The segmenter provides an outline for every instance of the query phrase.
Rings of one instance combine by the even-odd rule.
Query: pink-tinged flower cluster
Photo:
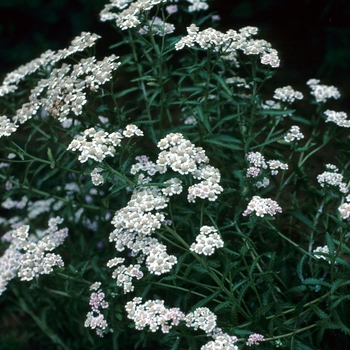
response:
[[[288,170],[288,165],[279,161],[280,160],[270,160],[266,162],[264,156],[259,152],[249,152],[246,156],[248,162],[253,166],[248,168],[247,171],[246,176],[249,177],[257,177],[262,169],[265,169],[270,168],[271,172],[271,175],[277,175],[278,173],[278,169],[287,170]]]
[[[105,309],[109,306],[108,302],[104,300],[105,295],[100,288],[101,284],[100,282],[95,282],[90,286],[90,290],[94,290],[93,291],[90,296],[89,304],[92,311],[88,312],[84,325],[85,327],[89,327],[96,330],[97,335],[103,337],[105,328],[107,328],[108,324],[103,315],[100,309]]]
[[[260,334],[255,333],[250,335],[247,342],[246,343],[247,346],[258,345],[259,345],[259,342],[265,341],[264,336]]]
[[[247,170],[246,176],[249,177],[256,177],[258,176],[260,172],[260,168],[254,167],[249,167]]]

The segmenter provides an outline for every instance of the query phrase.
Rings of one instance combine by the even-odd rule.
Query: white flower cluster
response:
[[[269,187],[270,181],[268,178],[264,177],[262,181],[257,181],[254,185],[255,187],[260,188],[266,188],[268,185]]]
[[[239,348],[235,345],[234,344],[238,341],[237,337],[228,335],[228,334],[223,333],[215,337],[215,340],[211,341],[208,342],[208,343],[201,347],[201,350],[219,350],[223,349],[228,350],[239,350]]]
[[[194,243],[190,246],[190,250],[195,252],[198,254],[202,254],[208,256],[214,254],[216,248],[220,248],[224,246],[224,243],[214,227],[210,226],[202,226],[200,229],[200,234],[196,238],[196,243]]]
[[[81,34],[73,39],[69,47],[58,51],[57,53],[53,51],[49,50],[43,53],[40,57],[33,60],[11,72],[6,75],[4,80],[0,88],[0,97],[17,90],[18,86],[16,85],[21,81],[27,76],[37,71],[38,69],[43,68],[47,69],[57,62],[77,52],[85,50],[86,48],[94,45],[96,40],[100,38],[99,35],[87,32],[82,32]]]
[[[301,127],[297,126],[293,125],[289,131],[284,137],[284,140],[289,143],[289,142],[293,142],[295,140],[299,140],[304,138],[304,135],[301,133],[300,128]]]
[[[347,119],[347,114],[344,112],[338,112],[331,110],[327,110],[323,113],[327,116],[326,122],[333,122],[339,126],[342,127],[349,128],[350,126],[350,120]]]
[[[324,185],[326,184],[339,187],[340,192],[344,193],[348,193],[349,189],[348,191],[347,185],[345,182],[341,182],[343,181],[343,175],[339,174],[338,170],[335,166],[331,164],[327,164],[326,166],[329,170],[333,170],[333,172],[326,171],[321,174],[317,175],[317,180],[321,186],[322,187],[326,186]]]
[[[350,216],[350,203],[344,203],[340,205],[338,209],[343,219],[348,219]]]
[[[194,328],[195,330],[200,329],[204,331],[208,334],[210,334],[216,327],[216,323],[217,317],[209,308],[205,307],[201,307],[196,309],[192,312],[186,315],[185,319],[186,323],[186,326],[190,328]]]
[[[253,167],[259,168],[266,169],[267,167],[264,156],[259,152],[249,152],[246,156],[248,162],[255,166]]]
[[[253,196],[252,200],[248,203],[247,209],[244,211],[242,215],[245,216],[249,215],[255,211],[256,215],[260,217],[264,217],[263,216],[268,214],[268,215],[272,216],[276,215],[277,212],[280,213],[282,212],[282,208],[279,206],[277,202],[269,198],[262,198],[258,196]]]
[[[116,279],[116,283],[118,287],[123,287],[124,294],[134,291],[134,286],[132,284],[132,278],[140,279],[143,277],[143,273],[139,270],[141,266],[139,264],[126,266],[122,264],[125,260],[124,258],[114,258],[109,260],[107,264],[109,268],[119,265],[121,265],[113,271],[112,278]]]
[[[110,234],[109,238],[110,242],[116,242],[115,246],[118,251],[122,251],[126,248],[131,249],[131,256],[136,256],[140,255],[140,262],[146,257],[146,266],[151,273],[159,275],[168,272],[177,261],[176,257],[167,254],[165,246],[159,243],[157,239],[151,238],[151,234],[157,229],[161,228],[161,223],[165,221],[165,216],[157,211],[166,208],[169,198],[163,195],[160,189],[154,186],[150,186],[134,190],[131,199],[125,207],[116,212],[112,222],[116,229]],[[152,211],[156,211],[153,215]]]
[[[329,99],[332,98],[337,99],[341,96],[339,91],[336,87],[332,86],[322,85],[319,84],[320,80],[316,79],[310,79],[307,83],[311,89],[311,94],[316,97],[315,98],[317,102],[326,102],[328,98]]]
[[[226,84],[231,85],[231,84],[236,86],[239,87],[243,87],[248,89],[251,87],[247,83],[245,79],[237,76],[233,76],[235,77],[232,77],[225,79]]]
[[[329,260],[329,258],[323,254],[329,255],[329,249],[327,245],[326,245],[322,247],[321,246],[317,247],[314,251],[313,249],[313,253],[321,253],[319,254],[315,254],[315,256],[318,260],[319,259]]]
[[[254,166],[247,169],[246,177],[257,177],[262,169],[266,169],[269,167],[272,175],[277,175],[278,173],[278,169],[287,170],[288,170],[288,165],[279,161],[280,160],[270,160],[266,162],[264,156],[259,152],[249,152],[246,156],[248,162]]]
[[[178,6],[176,5],[167,5],[165,9],[168,14],[170,15],[178,12]]]
[[[49,253],[63,243],[68,234],[68,228],[58,230],[58,224],[63,222],[63,218],[57,217],[49,220],[48,224],[49,228],[42,232],[42,238],[40,239],[33,235],[29,238],[29,225],[24,225],[11,231],[11,244],[0,259],[0,295],[4,292],[9,281],[17,276],[23,281],[29,281],[38,277],[42,274],[48,274],[52,272],[54,266],[62,267],[64,264],[60,254]]]
[[[100,173],[104,170],[101,168],[94,168],[90,175],[91,175],[92,183],[96,186],[102,185],[104,182],[103,176]]]
[[[103,130],[98,131],[94,128],[86,129],[83,134],[83,136],[77,136],[69,145],[67,149],[74,151],[80,151],[81,153],[78,158],[81,163],[85,163],[88,159],[92,159],[98,162],[102,161],[108,156],[113,157],[116,151],[116,147],[120,145],[123,135],[128,138],[134,135],[140,136],[144,135],[142,131],[134,125],[128,125],[122,134],[118,132],[109,133]],[[94,174],[96,181],[101,179],[97,175],[98,171],[96,170]]]
[[[100,288],[101,284],[100,282],[95,282],[90,286],[90,290],[93,290],[92,294],[91,294],[89,303],[91,307],[92,311],[88,312],[84,325],[85,327],[89,327],[96,330],[97,335],[103,337],[103,331],[107,328],[108,324],[103,315],[100,309],[104,309],[108,308],[109,304],[104,299],[105,295]]]
[[[266,163],[268,164],[270,169],[271,169],[271,173],[272,175],[276,175],[278,174],[278,170],[276,169],[288,170],[288,165],[279,161],[280,160],[270,160]]]
[[[73,66],[64,63],[61,68],[53,69],[49,78],[40,80],[37,86],[32,90],[29,98],[30,102],[27,108],[41,106],[45,109],[46,113],[57,118],[61,121],[65,121],[71,112],[78,117],[82,112],[82,108],[86,102],[86,92],[83,90],[87,88],[92,91],[96,91],[103,84],[112,79],[112,72],[117,69],[120,63],[115,61],[120,57],[112,55],[104,58],[102,61],[96,61],[95,57],[83,59]],[[17,118],[22,123],[29,119],[29,112],[25,113],[22,111],[21,113],[17,112]],[[35,114],[34,109],[31,114]]]
[[[159,173],[165,173],[169,167],[174,171],[184,175],[191,174],[196,180],[204,180],[199,183],[190,186],[188,190],[188,202],[194,202],[197,197],[214,201],[217,199],[217,195],[221,193],[223,189],[219,184],[220,178],[221,176],[219,170],[207,164],[209,160],[204,151],[201,147],[196,147],[189,141],[184,138],[182,134],[178,133],[171,133],[161,140],[159,141],[158,146],[162,151],[159,153],[157,161],[158,169]]]
[[[120,29],[124,30],[137,27],[142,24],[142,20],[146,17],[145,14],[151,11],[153,7],[159,4],[164,4],[170,2],[176,2],[179,0],[110,0],[110,3],[105,5],[103,10],[100,13],[100,21],[108,21],[113,20]],[[205,0],[187,0],[190,4],[187,11],[191,12],[208,9],[208,5]],[[165,8],[169,15],[178,12],[177,5],[170,5]],[[119,13],[112,12],[114,10],[124,10]],[[161,29],[161,35],[164,35]],[[155,34],[159,34],[156,31]]]
[[[139,263],[144,262],[147,269],[152,274],[159,275],[169,272],[177,262],[177,258],[165,252],[167,247],[151,236],[162,224],[166,225],[165,215],[160,211],[167,207],[171,196],[182,193],[183,188],[181,179],[174,177],[163,182],[167,187],[147,186],[140,186],[135,188],[129,201],[125,207],[117,211],[112,221],[115,229],[109,236],[110,242],[115,242],[116,250],[121,252],[129,248],[131,257],[136,257]],[[209,160],[202,148],[196,147],[189,141],[184,139],[182,134],[169,134],[157,143],[161,151],[156,162],[151,162],[147,156],[136,157],[137,163],[131,167],[131,174],[138,174],[138,183],[143,184],[151,181],[153,175],[157,172],[164,174],[169,168],[182,175],[191,175],[194,179],[203,181],[188,188],[188,201],[194,201],[196,197],[207,198],[211,201],[216,199],[217,195],[223,190],[218,184],[220,180],[220,174],[217,169],[207,164]],[[208,232],[210,243],[212,247],[222,245],[213,232]],[[116,278],[122,274],[121,280],[126,279],[124,271],[117,271]],[[126,291],[131,291],[133,287],[130,280],[128,280]],[[141,172],[147,173],[150,177],[145,177]],[[111,259],[110,264],[114,264],[115,259],[120,258]],[[134,265],[130,268],[134,272]],[[211,242],[215,239],[216,243]],[[206,248],[206,252],[210,251]]]
[[[8,116],[1,116],[0,119],[0,137],[3,136],[9,136],[13,133],[15,132],[18,127],[19,126],[11,122],[9,118],[6,117]]]
[[[173,308],[167,309],[164,305],[164,300],[149,300],[142,304],[142,298],[135,297],[132,301],[130,301],[126,304],[125,308],[127,312],[127,317],[135,322],[135,327],[137,330],[141,330],[148,326],[152,332],[156,332],[159,328],[163,333],[168,333],[171,328],[178,325],[180,321],[184,320],[185,315],[184,315],[179,308]]]
[[[285,110],[288,108],[284,106],[282,107],[281,103],[279,101],[271,100],[266,100],[265,103],[262,103],[262,108],[265,109],[270,109],[275,110],[273,109],[280,110],[281,110],[281,115],[279,116],[285,118],[285,117],[293,115],[290,113],[286,114],[282,114],[284,109]]]
[[[10,197],[6,198],[7,199],[2,202],[1,206],[6,209],[23,209],[26,205],[28,202],[28,197],[26,196],[24,196],[20,199],[22,200],[14,200]]]
[[[255,333],[250,335],[249,334],[248,341],[246,343],[247,346],[258,345],[259,345],[259,342],[264,341],[265,341],[264,336],[260,334]]]
[[[142,35],[146,35],[150,30],[154,35],[163,36],[173,33],[175,31],[175,27],[173,24],[167,23],[161,20],[161,18],[157,17],[153,17],[152,19],[148,21],[147,25],[146,25],[139,29],[139,33]]]
[[[146,259],[146,266],[150,273],[157,275],[161,275],[165,272],[169,272],[173,266],[177,263],[177,259],[175,256],[167,254],[165,245],[159,243],[151,246],[149,253]]]
[[[303,95],[301,92],[297,91],[296,91],[289,85],[281,88],[277,88],[274,92],[274,94],[273,98],[277,100],[280,100],[284,102],[291,103],[295,101],[296,99],[300,100],[303,99]]]
[[[24,103],[16,112],[12,119],[13,123],[9,123],[9,119],[5,116],[1,117],[0,124],[3,128],[0,132],[0,136],[8,136],[16,130],[18,123],[22,124],[35,116],[40,108],[48,115],[58,118],[62,123],[67,121],[67,117],[72,113],[76,116],[80,115],[86,102],[86,93],[84,89],[88,88],[92,91],[96,91],[100,86],[112,78],[112,72],[121,64],[117,62],[118,56],[113,55],[104,58],[102,61],[97,61],[94,57],[82,60],[73,66],[64,63],[61,68],[56,68],[51,71],[49,78],[40,80],[37,84],[31,91],[29,98],[29,102]]]
[[[143,156],[138,156],[135,158],[137,162],[137,163],[132,165],[130,173],[134,175],[142,171],[145,172],[151,176],[153,176],[158,170],[158,169],[157,165],[153,162],[149,160],[149,157],[142,155]]]
[[[244,27],[237,32],[233,30],[228,30],[225,34],[212,28],[208,28],[202,31],[194,24],[191,24],[191,26],[187,28],[188,35],[180,39],[175,45],[175,50],[181,50],[186,46],[191,47],[197,44],[203,49],[209,49],[209,48],[215,52],[219,52],[224,56],[221,56],[225,59],[231,60],[238,65],[236,58],[237,54],[237,50],[241,50],[245,55],[260,55],[261,63],[273,67],[278,67],[280,62],[279,60],[277,51],[271,48],[271,44],[264,40],[257,40],[251,39],[251,36],[257,34],[258,30],[256,27]]]
[[[166,196],[173,196],[174,194],[178,194],[182,193],[183,189],[182,182],[180,179],[176,178],[172,178],[164,182],[164,184],[170,185],[167,187],[162,189],[162,193]]]
[[[188,7],[188,11],[191,12],[193,12],[203,10],[207,10],[209,6],[208,5],[206,2],[206,0],[186,0],[192,4]]]
[[[184,120],[184,124],[187,125],[197,125],[198,123],[195,117],[196,116],[190,115],[192,116],[185,117]]]
[[[127,138],[130,138],[134,136],[142,136],[144,135],[142,130],[141,130],[136,126],[132,124],[128,124],[123,132],[123,136]]]
[[[193,174],[193,178],[205,180],[193,185],[188,188],[188,194],[187,198],[189,202],[195,202],[196,197],[203,199],[207,199],[210,201],[215,201],[218,197],[218,196],[224,189],[218,184],[220,180],[221,175],[218,169],[213,167],[209,165],[201,166],[197,169],[197,171]]]
[[[144,13],[150,11],[155,6],[161,3],[166,3],[168,0],[139,0],[132,2],[134,0],[110,0],[110,3],[105,5],[103,10],[100,13],[100,20],[103,21],[115,20],[116,25],[122,30],[136,27],[141,25],[141,20]],[[112,12],[113,9],[124,10],[119,13]]]
[[[6,209],[22,209],[26,208],[27,214],[25,219],[14,216],[9,220],[3,219],[5,223],[6,222],[13,228],[18,228],[23,225],[27,224],[29,220],[35,219],[41,214],[46,212],[55,211],[59,210],[62,206],[63,202],[51,198],[43,200],[30,201],[27,196],[23,196],[20,200],[13,200],[10,196],[5,201],[1,203],[1,206]]]

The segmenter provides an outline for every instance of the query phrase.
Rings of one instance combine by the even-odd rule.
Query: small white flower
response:
[[[300,131],[300,127],[293,125],[295,126],[292,126],[288,133],[284,136],[284,140],[289,143],[289,142],[293,142],[295,140],[299,140],[303,138],[304,138],[304,136]]]
[[[246,216],[254,212],[255,212],[257,216],[263,217],[263,216],[269,214],[267,215],[273,216],[277,214],[275,213],[281,213],[282,211],[281,207],[279,206],[277,202],[269,198],[265,199],[258,196],[253,196],[252,200],[248,203],[247,209],[243,212],[242,216]]]
[[[214,254],[216,248],[222,248],[224,245],[224,243],[214,227],[210,226],[202,226],[200,230],[200,234],[196,238],[196,243],[191,244],[190,250],[195,252],[198,254],[202,254],[208,256]]]

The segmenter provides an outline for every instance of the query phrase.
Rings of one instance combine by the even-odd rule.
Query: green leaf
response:
[[[303,283],[305,284],[312,285],[321,285],[329,287],[331,287],[331,284],[322,280],[321,280],[314,278],[306,278],[308,279],[304,279]]]
[[[350,280],[339,279],[335,281],[332,285],[331,289],[331,293],[333,293],[340,287],[345,285],[350,284]]]
[[[329,249],[329,255],[332,256],[333,256],[335,251],[334,244],[333,240],[331,236],[327,231],[326,233],[326,237],[327,245]]]
[[[274,307],[275,303],[272,303],[265,305],[261,307],[254,313],[254,317],[259,318],[261,316],[266,314],[272,307],[273,305]]]
[[[330,299],[335,299],[334,303],[330,305],[329,309],[331,310],[336,308],[340,304],[344,301],[350,300],[350,295],[345,295],[341,297],[337,296],[339,295],[335,295]]]
[[[309,227],[313,230],[316,230],[316,228],[311,220],[307,218],[304,214],[297,210],[287,210],[285,213],[294,217]]]
[[[114,94],[115,97],[121,97],[126,95],[134,91],[140,90],[139,89],[139,87],[131,87],[133,88],[125,89],[121,90],[121,91]]]
[[[50,161],[51,161],[50,167],[52,170],[55,166],[55,161],[53,157],[52,152],[50,148],[47,149],[47,154]]]
[[[235,119],[239,117],[244,115],[244,113],[242,112],[240,113],[239,113],[231,115],[225,117],[220,119],[213,128],[212,130],[214,130],[220,126],[221,125],[225,123]]]
[[[230,308],[228,307],[232,304],[231,303],[230,301],[226,301],[222,303],[221,303],[215,307],[213,311],[216,312],[220,310],[226,308]]]
[[[337,218],[336,216],[329,214],[328,213],[328,217],[332,219],[336,224],[343,228],[346,228],[347,225],[342,221]]]
[[[202,307],[208,303],[212,300],[222,292],[221,289],[219,289],[207,297],[201,300],[193,306],[192,307],[191,309],[194,310],[200,307]]]
[[[206,143],[209,143],[213,145],[225,148],[228,148],[233,150],[236,151],[242,150],[244,148],[237,146],[235,143],[237,142],[232,142],[230,143],[221,141],[220,139],[212,138],[208,139],[203,141]]]
[[[322,310],[317,306],[312,304],[311,303],[310,307],[319,318],[325,320],[330,318],[329,315],[328,315]]]
[[[278,115],[276,116],[282,115],[291,114],[295,112],[295,110],[289,109],[284,110],[276,109],[263,109],[259,111],[258,110],[257,114],[262,115]]]
[[[266,145],[268,145],[277,141],[282,138],[283,132],[281,132],[279,136],[275,137],[272,138],[262,143],[250,148],[250,150],[258,149]]]
[[[229,96],[233,96],[233,94],[232,92],[228,87],[226,83],[223,78],[218,75],[214,73],[210,76],[215,79],[225,91],[228,95]]]

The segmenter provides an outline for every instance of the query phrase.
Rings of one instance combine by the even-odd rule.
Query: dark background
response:
[[[341,91],[343,99],[350,95],[350,0],[213,0],[208,2],[211,10],[217,11],[222,18],[220,30],[226,30],[231,28],[236,30],[244,26],[256,26],[260,29],[258,37],[267,40],[278,50],[281,60],[281,65],[275,78],[276,87],[291,84],[294,88],[303,87],[308,78],[320,78],[322,83],[337,86]],[[37,57],[47,49],[57,50],[68,45],[72,38],[82,31],[92,31],[107,37],[115,34],[108,23],[99,23],[99,12],[108,0],[0,0],[0,79],[4,78],[4,74]]]

